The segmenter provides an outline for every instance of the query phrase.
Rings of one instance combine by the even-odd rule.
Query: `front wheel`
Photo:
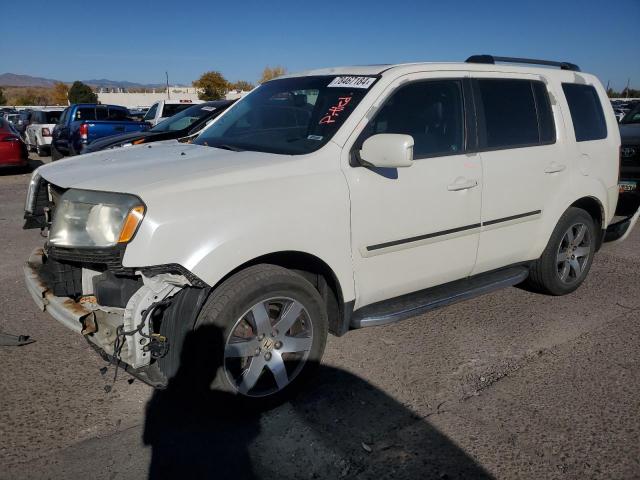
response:
[[[323,354],[326,341],[328,324],[326,309],[318,291],[302,276],[279,266],[263,264],[250,267],[232,276],[215,289],[202,308],[191,335],[210,336],[212,327],[221,333],[221,341],[218,348],[212,348],[210,354],[216,358],[208,363],[218,370],[202,374],[213,379],[211,386],[216,390],[229,392],[237,395],[243,401],[259,408],[277,405],[291,396],[318,365]],[[185,374],[177,368],[177,375]]]
[[[554,295],[563,295],[573,292],[583,283],[590,269],[595,252],[596,240],[596,228],[592,218],[586,211],[571,206],[561,217],[542,255],[532,266],[528,280],[528,284],[535,290]]]

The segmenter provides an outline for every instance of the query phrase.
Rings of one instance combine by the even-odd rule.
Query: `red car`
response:
[[[0,118],[0,167],[26,167],[28,164],[28,152],[25,144],[20,137],[19,133],[15,129],[9,122],[4,119]]]

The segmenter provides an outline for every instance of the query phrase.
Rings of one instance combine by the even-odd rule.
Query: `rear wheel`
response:
[[[572,292],[580,286],[589,272],[595,252],[596,240],[596,229],[592,217],[584,210],[572,207],[567,210],[558,223],[543,254],[532,266],[528,282],[535,290],[554,295],[564,295]]]
[[[323,354],[327,335],[327,314],[321,297],[317,290],[303,277],[282,267],[264,264],[250,267],[232,276],[213,291],[200,312],[194,329],[190,335],[211,337],[211,329],[216,329],[222,336],[219,346],[208,353],[216,358],[207,362],[217,368],[217,372],[204,374],[213,378],[212,389],[236,394],[241,401],[260,408],[274,406],[290,397],[317,366]],[[190,342],[185,342],[186,349]]]
[[[47,153],[43,147],[39,144],[36,144],[36,152],[38,156],[42,157],[47,155]]]

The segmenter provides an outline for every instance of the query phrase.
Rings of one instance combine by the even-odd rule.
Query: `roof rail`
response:
[[[563,70],[580,71],[579,65],[567,62],[560,62],[544,60],[510,57],[503,57],[488,55],[471,55],[466,61],[466,63],[494,64],[497,62],[513,63],[543,65],[546,66],[558,67]]]

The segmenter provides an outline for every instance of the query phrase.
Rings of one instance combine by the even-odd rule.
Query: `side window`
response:
[[[155,102],[152,106],[148,111],[144,117],[144,120],[147,121],[153,120],[155,117],[157,109],[159,104]]]
[[[479,114],[484,130],[480,127],[482,148],[494,149],[534,145],[539,143],[538,121],[532,87],[530,80],[504,79],[483,79],[477,81],[479,97]]]
[[[554,121],[549,96],[544,82],[534,81],[532,85],[534,93],[538,118],[540,143],[545,144],[550,143],[554,143],[556,139],[556,134]]]
[[[411,83],[394,92],[367,127],[361,141],[372,135],[383,133],[410,134],[414,140],[414,155],[416,159],[439,155],[454,154],[462,151],[464,142],[464,124],[462,86],[459,80],[434,80]]]
[[[563,83],[562,85],[569,107],[574,128],[576,139],[577,142],[602,139],[607,138],[607,129],[603,111],[597,92],[593,86],[567,83]]]
[[[128,116],[128,112],[121,108],[113,108],[109,107],[108,116],[108,120],[113,121],[125,121],[129,120]]]
[[[105,106],[97,106],[96,109],[96,120],[107,120],[108,118],[108,114],[107,107]]]
[[[95,108],[91,107],[85,107],[81,108],[77,108],[74,120],[78,121],[87,120],[96,120],[96,117]]]

